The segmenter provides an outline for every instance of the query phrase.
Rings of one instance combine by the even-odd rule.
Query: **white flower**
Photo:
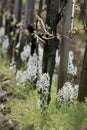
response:
[[[68,103],[73,100],[76,100],[78,96],[78,85],[75,85],[73,88],[73,86],[70,82],[66,82],[63,87],[63,88],[59,90],[56,97],[58,102],[59,102],[63,105]]]
[[[74,59],[74,55],[72,51],[69,51],[69,59],[72,61]]]
[[[27,69],[24,71],[23,72],[19,71],[17,72],[16,77],[17,82],[18,81],[17,85],[21,86],[25,86],[27,82],[32,81],[34,81],[37,77],[37,73],[38,67],[37,69],[38,63],[38,57],[36,53],[34,53],[33,56],[30,56],[27,64]]]
[[[13,123],[11,119],[9,119],[8,122],[9,125],[13,125]]]
[[[22,76],[23,76],[23,73],[20,71],[18,71],[16,75],[16,80],[20,81]]]
[[[38,66],[38,57],[36,53],[34,53],[33,56],[30,56],[28,61],[27,66],[28,67],[26,71],[27,71],[30,79],[34,78],[32,79],[35,80],[37,76]]]
[[[7,36],[6,35],[2,43],[2,53],[7,53],[7,52],[9,45],[9,40]]]
[[[74,87],[75,93],[73,93],[73,94],[76,100],[78,97],[78,93],[79,85],[75,85]]]
[[[3,109],[4,109],[5,105],[4,107],[4,104],[0,104],[0,108]]]
[[[75,66],[73,65],[74,55],[72,51],[69,51],[69,53],[68,66],[67,73],[73,75],[73,76],[77,74],[77,66]],[[56,65],[58,66],[60,63],[60,56],[58,56],[58,50],[56,53]]]
[[[69,56],[68,65],[68,69],[67,73],[70,74],[74,75],[73,76],[77,74],[77,66],[74,66],[73,63],[74,55],[72,51],[69,51]]]
[[[36,53],[34,53],[33,56],[30,56],[27,64],[27,67],[33,66],[37,66],[38,64],[38,57]]]
[[[41,109],[42,108],[42,104],[43,104],[42,100],[39,99],[37,105],[38,105],[38,109]]]
[[[16,65],[11,65],[13,66],[10,66],[9,70],[9,74],[13,74],[11,73],[15,74],[16,72]]]
[[[26,61],[27,59],[28,57],[29,59],[30,53],[30,46],[29,45],[25,45],[22,52],[21,53],[21,57],[22,61]]]
[[[24,72],[18,71],[16,75],[17,85],[17,86],[21,86],[24,87],[27,80],[26,77],[27,76],[22,73]]]
[[[43,93],[48,93],[50,84],[50,80],[49,75],[48,73],[43,73],[40,78],[40,80],[38,80],[36,86],[38,87],[38,91],[41,91]]]
[[[40,80],[38,80],[36,85],[38,89],[39,95],[40,93],[40,98],[38,102],[39,109],[40,108],[44,108],[47,104],[49,92],[50,81],[49,74],[47,73],[45,73],[41,75]]]
[[[10,64],[9,70],[9,74],[15,74],[16,72],[16,65],[14,59],[15,58],[12,58],[12,62]]]

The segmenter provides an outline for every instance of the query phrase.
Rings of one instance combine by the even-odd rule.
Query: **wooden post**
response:
[[[60,63],[58,75],[58,85],[57,92],[58,90],[58,89],[62,88],[67,79],[67,75],[68,61],[69,50],[70,42],[71,42],[69,30],[71,30],[73,26],[74,9],[74,0],[67,0],[65,11],[64,10],[63,25],[62,36],[62,40],[60,48],[60,53],[61,51],[60,58]]]

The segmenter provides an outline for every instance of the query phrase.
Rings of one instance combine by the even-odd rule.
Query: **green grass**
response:
[[[6,108],[9,107],[11,108],[11,113],[7,114],[5,117],[5,119],[10,119],[17,122],[20,128],[20,130],[29,130],[28,127],[30,125],[34,125],[34,129],[37,130],[79,130],[79,127],[83,126],[87,126],[87,100],[86,102],[81,104],[81,103],[76,102],[73,104],[58,108],[56,102],[55,103],[55,98],[57,86],[56,78],[54,77],[53,81],[52,90],[52,100],[51,102],[45,111],[42,111],[37,108],[37,103],[38,97],[37,90],[31,90],[27,91],[24,89],[16,86],[15,78],[14,76],[10,77],[9,77],[8,72],[8,64],[6,64],[6,59],[5,61],[1,59],[0,60],[3,62],[0,62],[0,77],[2,73],[3,74],[5,78],[7,75],[7,77],[11,78],[11,80],[8,84],[8,91],[12,92],[14,95],[11,97],[10,97],[8,101],[5,105]],[[31,130],[33,130],[32,128]],[[28,86],[27,87],[28,89]]]
[[[26,100],[14,98],[9,101],[7,105],[7,106],[11,107],[11,114],[9,114],[5,117],[8,119],[11,119],[17,121],[21,129],[22,130],[28,130],[26,129],[29,124],[34,124],[35,128],[35,130],[68,130],[79,130],[77,129],[81,126],[87,125],[87,103],[83,104],[78,103],[68,106],[63,107],[58,109],[56,106],[55,102],[51,102],[48,108],[43,112],[37,109],[37,96],[36,92],[34,92],[32,93],[34,94],[30,93],[30,98],[24,99]]]

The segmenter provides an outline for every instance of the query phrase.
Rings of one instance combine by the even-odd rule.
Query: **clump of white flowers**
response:
[[[2,27],[0,29],[0,43],[1,43],[4,36],[5,29]]]
[[[72,51],[69,51],[69,53],[68,66],[67,73],[74,76],[75,75],[77,74],[77,66],[75,66],[73,65],[74,55]],[[56,62],[57,67],[60,63],[60,56],[58,56],[58,50],[56,53],[56,60],[55,58]]]
[[[7,53],[7,52],[9,45],[9,39],[6,35],[2,43],[2,53]]]
[[[45,108],[45,107],[47,104],[49,91],[50,81],[49,74],[47,73],[43,73],[40,78],[40,80],[38,80],[36,85],[39,93],[40,95],[40,99],[38,101],[38,108]]]
[[[27,82],[29,82],[33,81],[37,78],[38,64],[38,57],[36,53],[34,53],[33,56],[30,56],[27,64],[27,69],[26,70],[22,72],[23,71],[18,71],[16,75],[16,80],[18,81],[17,85],[21,86],[25,86]]]
[[[37,77],[38,65],[38,57],[36,53],[34,53],[33,56],[30,56],[27,64],[27,71],[29,75],[31,81],[32,77],[34,81]]]
[[[17,73],[16,72],[16,64],[14,60],[14,58],[12,58],[12,62],[10,63],[9,72],[10,75],[13,74]]]
[[[21,57],[22,61],[26,61],[28,59],[30,55],[30,47],[27,43],[27,45],[25,45],[22,52],[21,53]]]
[[[69,56],[68,65],[68,69],[67,73],[73,75],[73,76],[77,74],[77,66],[74,66],[73,63],[74,55],[72,51],[69,51]]]
[[[18,71],[16,75],[17,85],[20,86],[24,87],[27,80],[26,77],[22,71]]]
[[[61,105],[61,106],[69,103],[73,101],[77,100],[78,96],[78,85],[73,85],[69,82],[66,82],[63,87],[64,88],[61,88],[58,92],[56,96],[57,101],[62,104]]]

